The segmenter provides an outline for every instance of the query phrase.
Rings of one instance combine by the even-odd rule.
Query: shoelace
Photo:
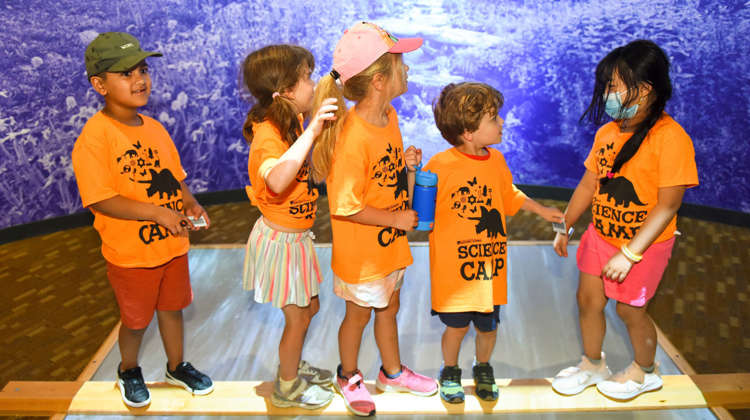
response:
[[[454,382],[460,382],[461,378],[458,370],[454,370],[452,369],[450,370],[443,370],[441,377],[442,380]]]
[[[494,372],[492,372],[491,368],[480,368],[476,370],[476,375],[479,383],[494,383]]]
[[[175,374],[179,370],[180,370],[184,373],[193,377],[200,379],[201,377],[200,373],[188,362],[184,362],[176,368],[174,372]]]

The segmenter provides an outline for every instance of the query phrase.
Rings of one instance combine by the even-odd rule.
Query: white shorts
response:
[[[382,278],[363,283],[357,284],[346,283],[334,273],[333,277],[334,289],[334,293],[339,297],[363,307],[383,308],[387,307],[394,292],[399,290],[402,285],[405,272],[405,268],[397,270]]]

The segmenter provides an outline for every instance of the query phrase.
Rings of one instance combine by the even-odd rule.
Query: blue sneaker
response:
[[[456,366],[446,366],[441,370],[439,379],[440,393],[440,397],[445,401],[452,404],[459,404],[464,402],[465,396],[463,388],[461,384],[461,370]]]

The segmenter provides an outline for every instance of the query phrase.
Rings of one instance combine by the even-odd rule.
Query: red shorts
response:
[[[653,297],[669,261],[675,241],[674,237],[669,240],[652,244],[645,252],[642,260],[634,265],[622,283],[603,277],[604,290],[607,297],[632,306],[642,307]],[[606,264],[620,249],[607,242],[597,233],[592,223],[582,237],[577,252],[577,264],[580,271],[594,276],[601,277],[601,272]]]
[[[142,329],[147,327],[152,319],[155,310],[166,311],[178,311],[188,306],[192,301],[193,295],[190,283],[188,260],[187,253],[157,267],[147,268],[124,268],[107,262],[107,274],[119,306],[122,324],[131,329]]]

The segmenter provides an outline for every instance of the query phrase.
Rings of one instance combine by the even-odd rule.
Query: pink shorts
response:
[[[155,310],[164,311],[178,311],[188,306],[192,301],[193,295],[190,283],[188,256],[184,254],[160,266],[149,268],[124,268],[107,262],[107,275],[114,292],[119,307],[122,324],[128,328],[136,330],[146,328],[152,319]]]
[[[633,306],[642,307],[653,297],[669,261],[675,241],[674,237],[669,240],[652,244],[645,252],[641,261],[634,265],[622,283],[603,277],[602,278],[605,294],[609,298]],[[577,265],[581,272],[595,276],[602,277],[601,272],[606,264],[620,249],[607,242],[597,233],[592,223],[582,237],[577,252]]]

